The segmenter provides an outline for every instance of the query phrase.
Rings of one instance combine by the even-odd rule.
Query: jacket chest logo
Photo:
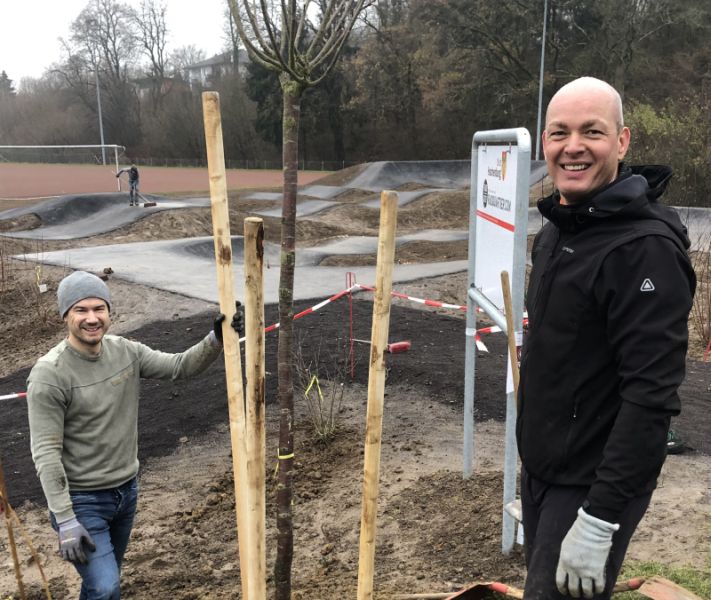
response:
[[[656,289],[653,283],[650,278],[645,278],[640,288],[641,293],[642,292],[652,292]]]

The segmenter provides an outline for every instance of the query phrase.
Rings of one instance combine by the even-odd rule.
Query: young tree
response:
[[[307,88],[318,85],[334,67],[344,44],[360,14],[371,4],[372,0],[285,0],[278,2],[246,0],[229,0],[231,13],[240,36],[253,61],[279,74],[283,103],[282,132],[282,150],[284,171],[279,296],[278,390],[280,406],[279,471],[277,493],[277,555],[275,567],[276,600],[289,600],[291,596],[291,567],[293,555],[293,519],[292,510],[294,461],[293,456],[293,294],[295,255],[297,179],[299,126],[302,95]]]

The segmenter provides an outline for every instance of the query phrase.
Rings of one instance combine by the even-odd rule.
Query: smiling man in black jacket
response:
[[[543,144],[545,159],[557,191],[537,205],[548,222],[537,235],[532,252],[533,264],[527,298],[529,328],[522,354],[520,394],[521,408],[517,425],[518,446],[522,462],[521,490],[528,573],[525,590],[526,600],[548,600],[567,597],[609,599],[631,537],[648,506],[666,455],[666,437],[671,417],[681,411],[677,390],[684,377],[688,336],[687,321],[695,288],[695,276],[687,255],[689,241],[676,211],[657,202],[671,177],[671,169],[663,166],[625,167],[622,162],[630,143],[630,130],[624,126],[620,95],[608,83],[586,76],[568,83],[553,96],[547,110]]]

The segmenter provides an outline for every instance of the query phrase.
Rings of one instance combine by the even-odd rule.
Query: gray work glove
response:
[[[87,561],[83,546],[85,544],[93,552],[96,548],[93,540],[87,531],[76,518],[73,518],[58,524],[59,545],[59,549],[63,559],[72,562],[78,562],[86,565]]]
[[[241,303],[237,300],[235,303],[235,313],[231,321],[231,326],[237,333],[240,338],[244,335],[243,311]],[[223,344],[222,322],[226,319],[224,313],[219,313],[215,319],[213,329],[216,338],[219,343]]]
[[[566,535],[561,545],[560,556],[556,573],[556,585],[561,594],[578,598],[582,595],[586,598],[593,598],[594,594],[603,593],[605,585],[605,567],[612,544],[613,534],[619,529],[620,525],[607,522],[587,514],[581,506],[578,511],[578,517]]]

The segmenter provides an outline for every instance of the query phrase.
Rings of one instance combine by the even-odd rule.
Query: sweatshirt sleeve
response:
[[[694,275],[686,255],[670,240],[662,236],[649,236],[618,247],[607,257],[596,282],[595,293],[607,316],[607,335],[617,366],[620,382],[618,391],[622,400],[622,405],[604,449],[603,458],[588,496],[590,514],[615,523],[629,499],[653,490],[666,456],[666,435],[671,417],[681,411],[678,389],[684,378],[688,335],[688,315],[691,308],[695,284]]]
[[[211,332],[202,340],[182,353],[172,354],[155,350],[137,342],[132,342],[138,354],[140,367],[140,376],[146,378],[170,379],[174,380],[188,378],[203,372],[208,368],[221,353],[222,347]]]
[[[60,523],[74,517],[67,478],[62,461],[64,434],[64,422],[66,407],[66,399],[61,389],[54,385],[34,381],[30,378],[28,388],[27,402],[32,456],[49,509]]]

